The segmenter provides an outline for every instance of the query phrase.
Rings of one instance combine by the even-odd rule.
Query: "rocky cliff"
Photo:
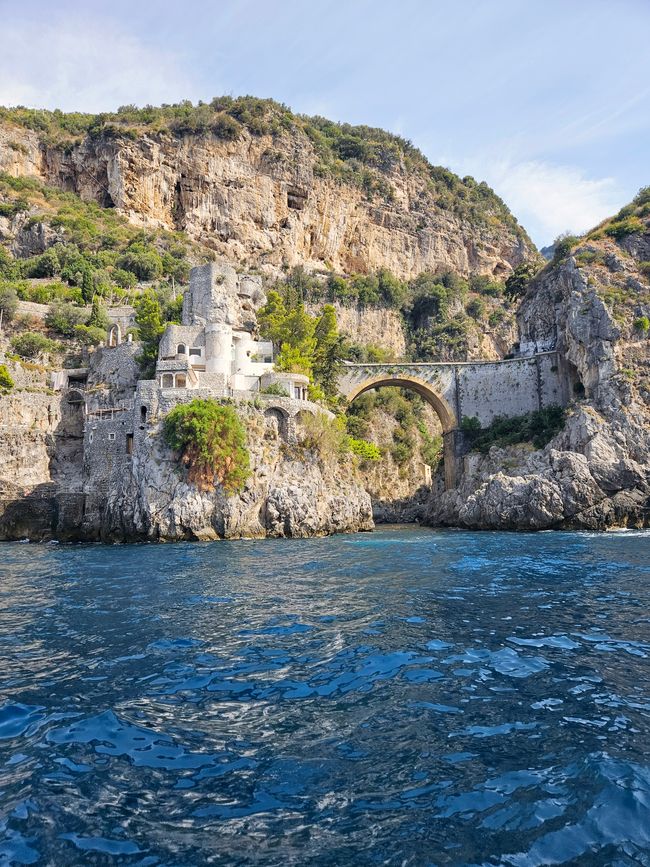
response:
[[[650,526],[650,264],[650,195],[647,189],[623,212],[580,240],[533,279],[521,304],[518,317],[522,349],[535,352],[556,346],[563,355],[565,378],[573,396],[564,428],[542,451],[528,445],[500,448],[495,445],[486,456],[471,453],[465,460],[465,475],[461,486],[429,502],[427,522],[495,529],[543,529],[560,527],[598,529],[616,526]]]
[[[148,431],[147,453],[137,455],[131,476],[118,489],[109,491],[107,498],[91,498],[83,534],[106,541],[151,540],[209,540],[222,538],[303,537],[369,530],[373,527],[371,498],[361,485],[352,460],[343,463],[296,444],[286,444],[275,418],[252,406],[238,405],[238,412],[245,424],[252,473],[241,494],[227,498],[219,487],[213,491],[202,491],[187,481],[177,456],[163,442],[160,421]]]
[[[65,538],[65,526],[78,520],[77,501],[81,491],[82,477],[83,414],[81,405],[70,401],[49,388],[49,373],[43,366],[6,359],[0,350],[0,359],[4,362],[15,384],[11,391],[0,395],[0,453],[2,457],[2,469],[0,473],[0,539],[50,538],[60,531]]]
[[[386,267],[405,279],[430,269],[507,276],[517,264],[535,255],[534,247],[498,197],[485,185],[431,166],[408,142],[378,130],[297,117],[272,102],[256,101],[254,117],[245,100],[194,108],[194,115],[181,123],[162,108],[157,116],[141,112],[92,117],[78,123],[72,136],[64,134],[74,123],[44,112],[0,111],[0,170],[15,176],[36,177],[54,187],[75,192],[85,200],[116,208],[137,224],[182,231],[231,262],[275,272],[294,265],[362,273]]]

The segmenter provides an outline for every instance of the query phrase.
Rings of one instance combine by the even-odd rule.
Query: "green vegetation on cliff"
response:
[[[311,316],[306,312],[301,297],[286,284],[281,292],[273,290],[268,293],[267,302],[258,312],[257,317],[260,333],[265,338],[272,341],[278,352],[276,359],[276,370],[301,373],[313,378],[314,384],[310,390],[310,398],[315,399],[325,399],[335,404],[337,400],[337,376],[344,351],[344,340],[338,333],[336,315],[332,305],[325,305],[318,316]]]
[[[13,388],[15,383],[9,372],[9,371],[5,364],[0,364],[0,389],[9,390]]]
[[[199,252],[184,235],[161,230],[145,231],[132,225],[114,210],[81,200],[77,195],[46,186],[33,178],[15,178],[0,172],[0,205],[19,209],[15,212],[29,212],[29,216],[15,230],[28,247],[29,236],[43,230],[50,233],[50,242],[45,252],[17,259],[0,243],[0,280],[13,283],[19,296],[25,300],[47,303],[53,300],[90,301],[97,294],[111,301],[125,300],[138,281],[186,282],[189,275],[190,255],[199,256]],[[30,278],[53,278],[48,291],[39,286],[34,297],[30,285],[24,281]]]
[[[487,454],[492,446],[503,448],[514,444],[528,443],[541,450],[564,427],[565,411],[561,406],[552,406],[541,410],[515,417],[496,417],[488,427],[482,429],[477,419],[465,417],[462,420],[461,427],[469,441],[473,450]]]
[[[424,415],[424,403],[421,397],[412,391],[390,387],[386,387],[366,392],[357,398],[347,407],[346,422],[348,432],[352,437],[372,440],[377,423],[378,414],[381,413],[395,420],[391,437],[393,442],[380,454],[388,453],[396,465],[402,469],[418,452],[424,463],[436,468],[442,456],[442,439],[440,435],[431,433],[426,426]]]
[[[401,280],[386,269],[368,275],[310,274],[300,267],[295,267],[282,282],[275,284],[275,292],[292,305],[331,303],[338,303],[344,306],[376,307],[397,310],[401,316],[409,344],[408,353],[411,360],[466,360],[471,342],[475,343],[488,332],[513,323],[513,298],[507,295],[505,286],[501,281],[482,275],[475,275],[466,279],[451,271],[436,274],[425,271],[412,281]],[[351,360],[377,362],[390,360],[381,347],[367,347],[347,340],[338,347],[343,357]],[[287,324],[286,333],[301,334],[302,327],[294,328]],[[525,273],[534,273],[537,267],[530,265]]]
[[[241,491],[250,473],[249,458],[244,427],[236,411],[232,406],[220,404],[211,399],[195,399],[189,403],[176,405],[164,419],[164,438],[168,445],[180,454],[180,460],[187,469],[188,480],[202,491],[214,490],[216,484],[220,484],[228,495]]]

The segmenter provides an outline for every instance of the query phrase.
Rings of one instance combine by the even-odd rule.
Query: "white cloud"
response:
[[[476,177],[483,177],[504,200],[518,219],[540,246],[547,245],[560,233],[567,230],[577,233],[583,233],[620,208],[623,196],[614,177],[594,179],[586,177],[582,170],[573,166],[559,165],[541,161],[526,161],[514,163],[504,159],[485,166]]]
[[[68,17],[64,20],[5,22],[0,35],[0,104],[95,112],[114,109],[123,104],[157,104],[197,97],[197,89],[191,77],[185,70],[181,58],[148,46],[134,35],[122,29],[112,21],[83,20]]]

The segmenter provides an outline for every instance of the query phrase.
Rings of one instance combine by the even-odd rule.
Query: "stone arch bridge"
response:
[[[555,351],[498,361],[443,362],[437,363],[345,363],[339,377],[339,390],[350,402],[369,389],[387,386],[402,387],[417,392],[431,405],[439,417],[443,433],[446,488],[455,487],[459,480],[465,448],[464,439],[460,426],[464,417],[476,417],[484,428],[497,416],[517,416],[553,405],[565,405],[568,397],[559,354]]]

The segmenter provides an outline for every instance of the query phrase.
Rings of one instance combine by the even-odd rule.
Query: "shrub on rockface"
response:
[[[12,320],[18,308],[18,296],[14,288],[9,284],[0,285],[0,311],[2,311],[4,321]]]
[[[472,449],[487,454],[493,445],[501,448],[520,443],[530,443],[536,448],[543,448],[564,427],[565,417],[564,409],[559,406],[551,406],[544,409],[513,417],[496,417],[487,428],[482,429],[476,417],[469,418],[463,417],[461,427],[470,441]]]
[[[60,348],[59,344],[55,341],[49,339],[40,333],[32,332],[25,332],[15,336],[11,342],[13,351],[24,359],[33,359],[43,353],[47,353],[55,351]]]
[[[359,457],[362,463],[371,462],[375,462],[381,460],[382,454],[380,448],[375,444],[364,439],[351,437],[349,440],[349,447],[351,452]]]
[[[86,323],[87,315],[84,310],[70,303],[54,302],[49,308],[45,318],[46,324],[53,330],[65,337],[70,337],[74,336],[76,327]]]
[[[164,437],[167,444],[179,453],[182,464],[187,468],[188,480],[201,490],[212,491],[218,483],[228,495],[239,492],[243,487],[250,473],[249,455],[246,445],[246,435],[244,427],[235,409],[229,405],[222,405],[211,399],[195,399],[189,403],[178,405],[171,410],[164,422]]]
[[[9,372],[5,364],[0,364],[0,388],[9,390],[14,387],[14,381]]]
[[[345,428],[345,420],[341,417],[331,418],[323,413],[314,414],[304,413],[301,422],[301,430],[300,443],[303,448],[316,451],[323,461],[339,460],[343,458],[350,449],[349,440]]]

